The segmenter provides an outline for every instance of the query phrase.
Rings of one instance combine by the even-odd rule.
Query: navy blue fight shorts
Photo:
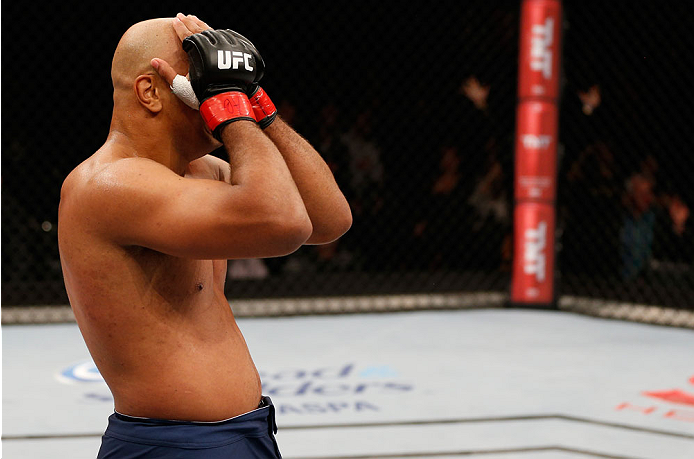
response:
[[[142,458],[193,459],[267,458],[282,459],[274,435],[277,431],[275,420],[275,410],[269,397],[263,397],[259,408],[248,413],[227,420],[216,422],[198,422],[176,421],[131,417],[116,413],[110,416],[108,426],[102,438],[102,442],[97,459],[138,459]]]

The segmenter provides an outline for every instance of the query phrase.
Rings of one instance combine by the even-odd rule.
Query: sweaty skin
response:
[[[181,47],[182,36],[198,32],[206,25],[193,16],[177,20],[168,17],[136,23],[123,36],[115,51],[112,66],[114,106],[109,135],[103,146],[68,175],[62,187],[59,211],[59,247],[65,283],[74,314],[90,353],[113,394],[116,411],[128,415],[164,419],[210,421],[226,419],[256,409],[261,396],[261,382],[244,339],[236,323],[224,291],[227,259],[287,255],[309,240],[327,216],[310,215],[306,207],[318,209],[307,193],[304,199],[296,184],[306,182],[289,169],[275,142],[251,121],[237,121],[226,126],[221,136],[229,157],[229,164],[209,154],[220,145],[205,128],[199,114],[176,98],[151,63],[155,57],[179,74],[187,74],[188,60]],[[333,240],[349,228],[344,227],[318,238],[322,241]]]

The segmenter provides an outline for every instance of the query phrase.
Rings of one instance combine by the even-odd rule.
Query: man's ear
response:
[[[162,108],[162,104],[160,91],[156,84],[156,77],[152,74],[144,74],[137,77],[134,84],[135,93],[139,103],[153,113],[158,113]]]

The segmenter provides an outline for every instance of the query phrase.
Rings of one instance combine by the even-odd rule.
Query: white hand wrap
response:
[[[170,87],[173,93],[188,106],[196,110],[199,110],[199,102],[194,92],[190,82],[185,76],[179,74],[175,77],[171,86]]]

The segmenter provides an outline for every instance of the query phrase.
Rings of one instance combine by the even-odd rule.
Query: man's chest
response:
[[[203,296],[217,292],[223,292],[226,278],[227,260],[197,260],[174,257],[146,249],[142,249],[133,257],[139,269],[139,277],[143,285],[152,291],[171,300],[193,296]]]

